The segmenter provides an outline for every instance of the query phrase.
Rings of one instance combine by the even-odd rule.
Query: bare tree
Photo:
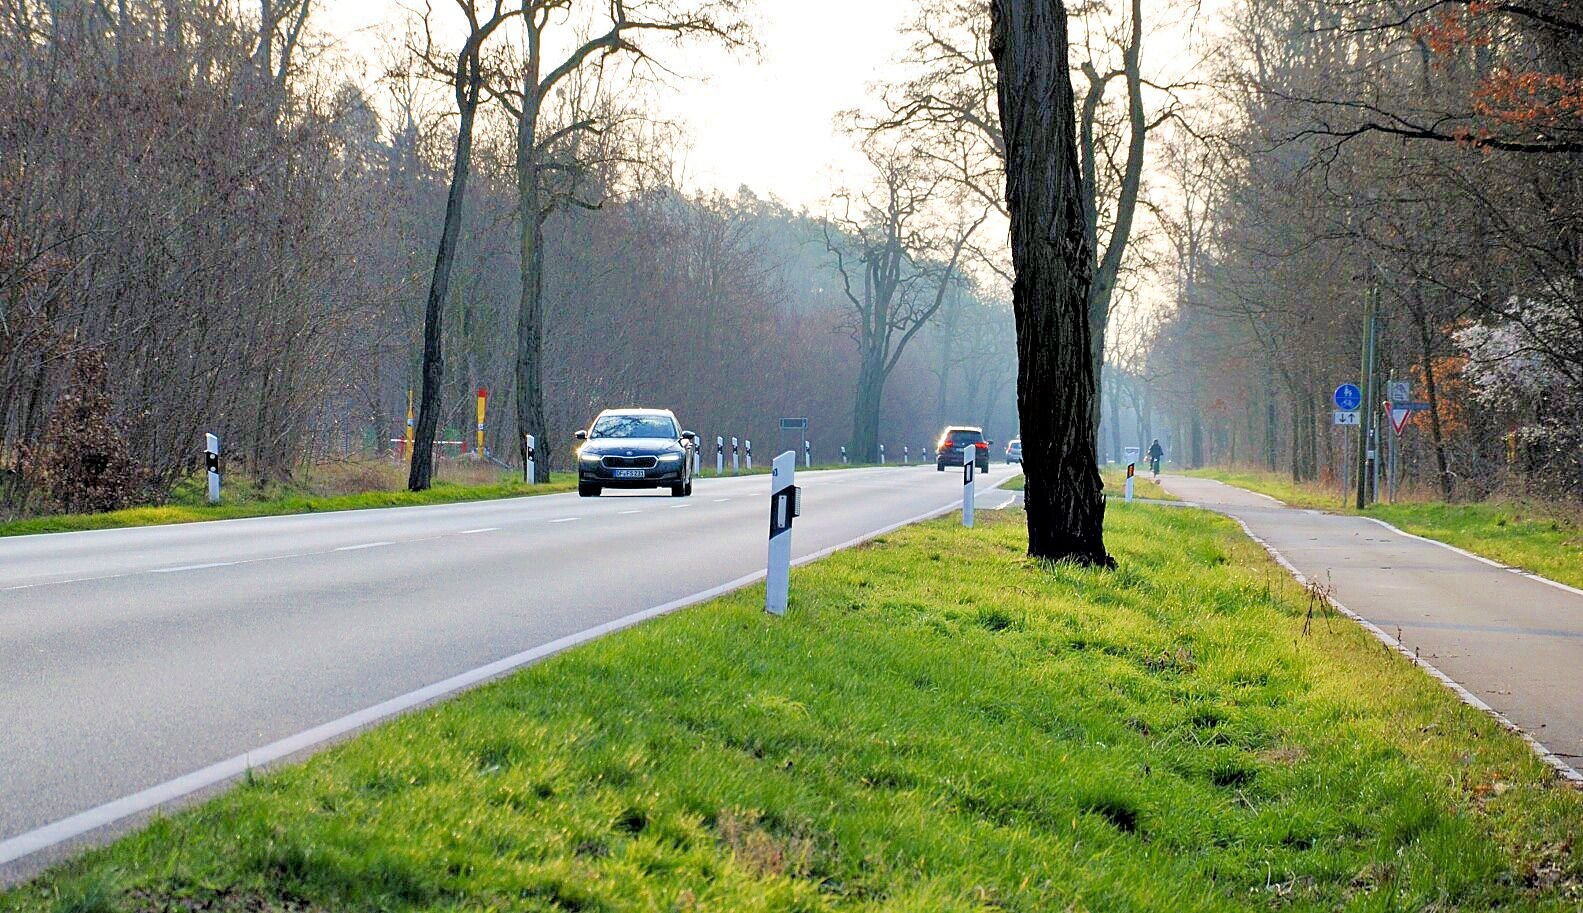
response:
[[[945,236],[932,235],[925,227],[937,215],[939,182],[923,176],[908,153],[869,144],[866,152],[877,174],[875,186],[866,194],[838,198],[841,211],[825,224],[825,245],[834,258],[850,308],[848,327],[859,348],[860,368],[853,411],[853,430],[850,444],[858,460],[878,461],[880,415],[886,382],[915,336],[937,315],[958,279],[960,260],[967,245],[986,217],[962,221]],[[854,272],[861,269],[861,279],[854,281]]]
[[[1007,194],[1015,281],[1013,288],[1019,351],[1018,397],[1024,447],[1029,553],[1035,558],[1114,567],[1103,543],[1104,503],[1096,456],[1098,394],[1089,306],[1092,269],[1077,148],[1074,101],[1068,58],[1067,14],[1063,0],[993,0],[991,49],[999,73],[998,92],[1007,159]]]
[[[468,36],[446,73],[452,84],[459,118],[444,218],[425,308],[421,400],[416,423],[414,451],[411,455],[408,486],[413,492],[429,489],[433,478],[433,444],[441,408],[440,395],[444,372],[442,347],[443,315],[459,241],[468,181],[471,172],[474,126],[484,87],[483,48],[491,35],[519,12],[505,8],[505,0],[493,0],[487,17],[481,17],[478,0],[454,0],[468,23]],[[438,62],[430,41],[424,52],[423,60]]]
[[[555,452],[546,419],[544,367],[544,223],[563,204],[595,209],[601,202],[580,184],[578,161],[553,162],[551,150],[579,143],[579,137],[609,129],[617,106],[609,105],[599,71],[585,81],[586,69],[600,70],[615,57],[654,65],[639,37],[655,34],[673,39],[708,38],[736,47],[745,41],[745,26],[734,18],[739,7],[735,0],[691,0],[682,4],[649,0],[610,0],[600,3],[577,0],[520,0],[527,35],[514,88],[501,88],[497,94],[517,126],[516,157],[521,288],[516,335],[516,417],[518,437],[525,449],[526,435],[534,435],[549,467]],[[560,123],[546,123],[555,94],[569,86],[577,90]],[[559,193],[549,187],[548,173],[572,178]],[[555,50],[568,42],[573,49],[561,56]],[[548,471],[539,478],[548,482]]]

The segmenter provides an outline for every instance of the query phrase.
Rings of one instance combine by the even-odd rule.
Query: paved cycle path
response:
[[[1332,585],[1336,602],[1370,622],[1522,730],[1572,769],[1583,767],[1583,592],[1399,531],[1371,519],[1289,507],[1266,496],[1207,479],[1168,475],[1161,482],[1171,494],[1237,519],[1309,579]]]

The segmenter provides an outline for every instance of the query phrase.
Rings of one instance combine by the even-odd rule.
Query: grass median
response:
[[[1267,494],[1295,506],[1351,513],[1378,518],[1410,533],[1441,541],[1511,566],[1516,566],[1575,587],[1583,587],[1583,507],[1521,499],[1500,499],[1477,503],[1445,503],[1440,501],[1406,500],[1393,504],[1375,504],[1361,512],[1346,506],[1337,489],[1292,483],[1288,476],[1248,470],[1206,469],[1189,473]]]
[[[1520,741],[1341,618],[1309,617],[1303,593],[1228,521],[1203,512],[1145,507],[1107,517],[1119,572],[1041,566],[1026,559],[1021,512],[986,512],[973,532],[944,520],[907,529],[793,572],[793,612],[780,621],[761,612],[762,589],[750,589],[588,645],[450,702],[371,731],[301,765],[266,774],[0,896],[0,910],[574,910],[865,911],[1576,910],[1583,893],[1583,795],[1559,784]]]

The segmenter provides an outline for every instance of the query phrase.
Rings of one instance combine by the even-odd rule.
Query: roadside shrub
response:
[[[76,356],[68,388],[54,406],[41,441],[25,454],[24,472],[32,488],[44,493],[48,509],[74,513],[93,513],[120,509],[137,502],[147,487],[147,474],[131,456],[126,439],[113,421],[106,363],[101,352],[92,349]]]

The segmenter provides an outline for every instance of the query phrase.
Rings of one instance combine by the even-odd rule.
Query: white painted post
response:
[[[695,478],[701,475],[701,445],[695,440],[693,444],[693,461],[692,474]]]
[[[841,453],[841,461],[843,465],[848,465],[849,463],[848,455],[846,446],[842,445],[840,449]]]
[[[724,475],[724,438],[721,436],[717,436],[716,441],[717,448],[716,457],[716,473],[718,477]]]
[[[747,438],[744,442],[745,456],[745,466],[747,471],[751,474],[753,467],[753,456],[751,440]]]
[[[1126,464],[1125,497],[1125,503],[1132,504],[1134,493],[1134,481],[1136,466],[1142,452],[1140,447],[1125,447],[1123,453]]]
[[[527,484],[536,486],[536,437],[529,433],[526,437],[525,460],[525,468]]]
[[[962,451],[964,487],[963,492],[963,504],[962,515],[964,528],[972,528],[974,524],[975,479],[976,463],[976,445],[967,445]]]
[[[774,459],[771,477],[770,526],[766,583],[766,611],[779,617],[786,613],[789,600],[789,575],[791,556],[791,534],[793,522],[799,513],[799,497],[795,484],[796,455],[794,451],[787,451]]]
[[[740,473],[741,463],[740,457],[739,440],[736,436],[731,437],[732,457],[732,474],[736,475]]]
[[[881,465],[885,465],[887,461],[886,459],[885,444],[879,444],[879,457]]]
[[[910,446],[904,444],[904,465],[910,465]]]
[[[804,444],[804,468],[811,468],[811,443],[805,439]]]
[[[219,503],[221,495],[221,481],[219,461],[220,453],[219,442],[217,436],[211,433],[206,433],[205,438],[206,444],[205,459],[207,474],[207,488],[208,502],[212,504]]]

